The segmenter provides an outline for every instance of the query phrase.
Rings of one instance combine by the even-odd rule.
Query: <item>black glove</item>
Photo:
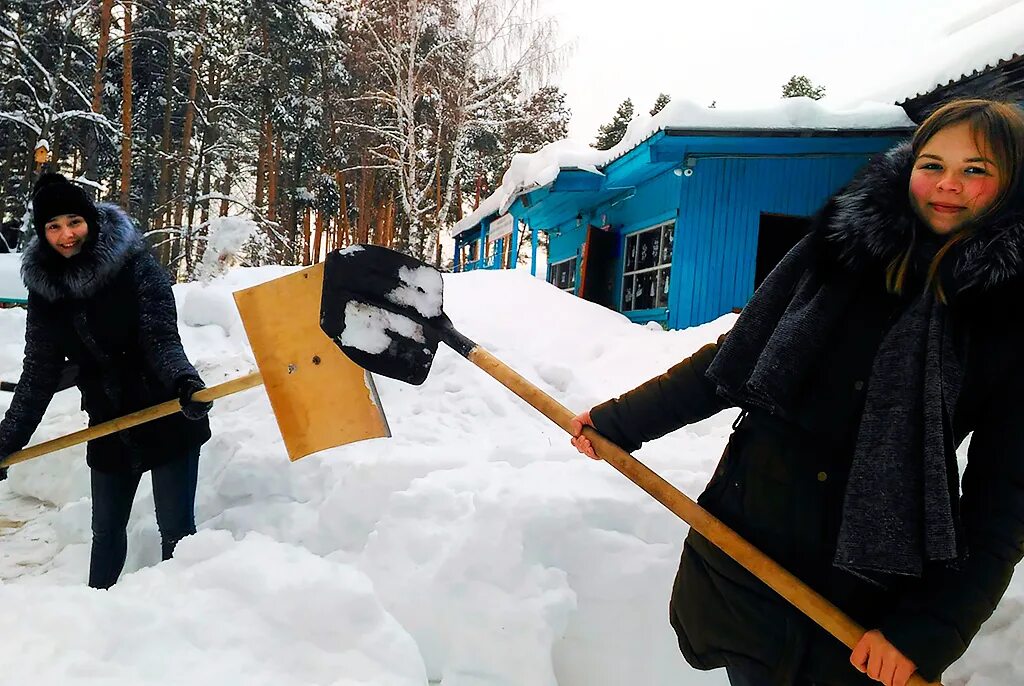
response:
[[[8,468],[4,467],[5,468],[0,468],[0,481],[6,480],[8,475]]]
[[[185,377],[178,382],[178,394],[183,416],[191,420],[199,420],[205,418],[213,406],[213,402],[192,401],[193,394],[205,388],[205,385],[199,377]]]

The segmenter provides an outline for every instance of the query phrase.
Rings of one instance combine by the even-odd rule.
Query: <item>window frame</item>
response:
[[[663,292],[663,272],[670,288],[672,272],[676,219],[673,218],[623,235],[622,254],[623,256],[619,303],[620,311],[625,314],[668,309],[669,292]],[[641,235],[661,231],[658,246],[658,255],[652,267],[635,268],[640,257],[634,252],[632,265],[628,265],[630,240],[634,241],[639,245]],[[637,275],[655,273],[655,288],[654,303],[648,307],[636,307],[635,290],[634,284]],[[661,261],[665,253],[666,236],[671,242],[667,262]],[[627,283],[632,296],[627,309]]]
[[[576,294],[577,278],[579,268],[578,255],[573,256],[548,264],[548,283],[565,292]],[[570,262],[573,262],[570,283],[568,288],[562,288],[553,280],[555,268]]]

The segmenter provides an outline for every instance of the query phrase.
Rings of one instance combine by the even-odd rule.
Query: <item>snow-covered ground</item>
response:
[[[121,581],[108,592],[85,587],[90,535],[87,467],[81,447],[15,466],[0,492],[0,684],[205,684],[522,686],[725,685],[724,673],[691,671],[679,655],[667,619],[667,600],[686,526],[612,468],[577,455],[560,430],[456,354],[442,347],[426,384],[414,388],[380,377],[377,385],[395,437],[346,446],[289,463],[264,392],[258,388],[218,402],[212,414],[214,437],[203,449],[197,507],[200,533],[180,543],[176,559],[161,564],[149,479],[143,480],[130,523],[129,558]],[[656,374],[732,325],[732,315],[694,330],[668,332],[632,324],[620,315],[561,292],[526,272],[475,272],[446,276],[445,310],[460,329],[569,407],[583,410]],[[177,286],[180,326],[187,350],[209,385],[247,372],[255,367],[230,292],[287,273],[288,268],[237,269],[211,282]],[[946,686],[1023,684],[1024,588],[1018,577],[1005,600],[965,658],[947,674]],[[719,456],[735,413],[727,412],[646,446],[637,456],[692,497],[700,492]],[[0,310],[0,380],[18,377],[25,319],[23,310]],[[54,437],[85,425],[76,390],[57,395],[35,440]]]

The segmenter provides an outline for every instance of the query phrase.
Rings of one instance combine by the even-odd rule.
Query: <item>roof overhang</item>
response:
[[[643,144],[609,164],[603,171],[591,171],[575,168],[561,169],[553,182],[518,195],[508,210],[538,230],[552,230],[602,205],[611,204],[631,194],[637,186],[657,176],[701,158],[827,157],[862,156],[880,152],[880,139],[900,139],[910,135],[912,127],[853,131],[759,130],[728,130],[667,129],[658,133]]]

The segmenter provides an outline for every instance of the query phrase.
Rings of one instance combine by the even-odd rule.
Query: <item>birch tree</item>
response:
[[[374,130],[379,142],[369,149],[374,165],[389,171],[393,177],[404,222],[396,246],[422,258],[433,257],[438,233],[452,211],[471,128],[477,121],[492,116],[495,104],[511,89],[522,83],[531,85],[541,82],[558,64],[563,52],[555,42],[555,22],[541,16],[535,0],[381,0],[360,2],[355,11],[356,31],[366,39],[365,53],[376,78],[372,88],[354,100],[372,102],[384,120],[373,122],[345,121],[346,126]]]

